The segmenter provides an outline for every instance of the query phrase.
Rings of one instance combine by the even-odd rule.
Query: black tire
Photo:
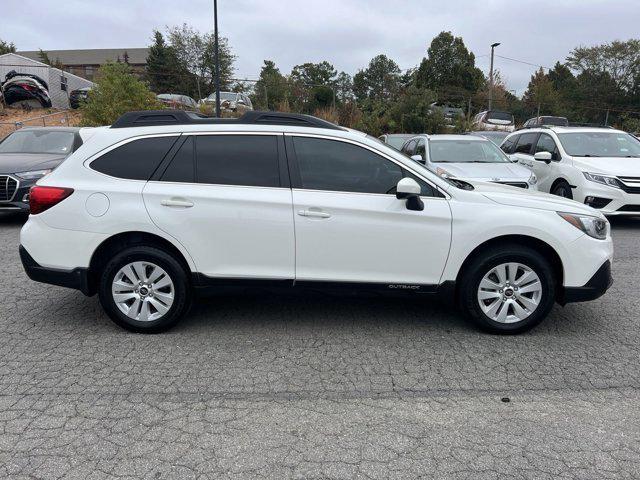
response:
[[[555,195],[569,199],[573,199],[572,190],[569,184],[565,181],[561,181],[556,184],[553,189],[551,193]]]
[[[116,255],[108,262],[99,278],[98,291],[100,301],[105,311],[116,324],[130,331],[141,333],[161,333],[171,328],[181,320],[187,313],[190,307],[192,298],[189,279],[185,269],[179,261],[166,251],[150,246],[135,246],[126,249]],[[129,317],[118,308],[112,294],[112,285],[115,276],[121,268],[134,261],[141,261],[153,263],[163,269],[173,282],[174,290],[174,296],[173,303],[167,312],[158,319],[142,322]]]
[[[492,247],[471,261],[462,273],[459,292],[459,299],[461,307],[474,323],[487,332],[497,334],[518,334],[530,330],[546,318],[554,304],[556,295],[556,282],[553,270],[546,258],[534,249],[514,244],[510,244],[498,247]],[[513,323],[500,323],[487,316],[480,306],[478,298],[479,285],[483,278],[490,270],[499,265],[512,262],[519,263],[532,269],[538,276],[542,285],[542,296],[536,309],[526,319]]]

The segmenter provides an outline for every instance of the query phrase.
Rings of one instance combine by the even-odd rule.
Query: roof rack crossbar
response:
[[[111,128],[122,128],[167,125],[207,125],[224,124],[297,126],[330,129],[335,130],[345,130],[341,127],[326,120],[308,115],[291,113],[264,111],[249,111],[239,118],[216,118],[208,117],[198,113],[179,110],[150,110],[129,112],[124,114],[114,122]]]

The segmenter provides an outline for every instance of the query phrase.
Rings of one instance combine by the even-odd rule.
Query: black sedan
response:
[[[0,212],[7,211],[21,211],[28,212],[29,208],[28,200],[30,187],[34,185],[36,181],[53,170],[67,157],[81,146],[83,142],[79,128],[65,127],[35,127],[33,128],[24,128],[12,133],[0,141]]]

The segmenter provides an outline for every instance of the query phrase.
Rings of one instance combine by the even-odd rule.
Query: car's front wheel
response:
[[[463,308],[481,328],[492,333],[513,334],[524,332],[534,327],[546,317],[554,304],[556,286],[553,271],[545,257],[533,249],[516,245],[510,245],[498,249],[494,248],[489,250],[483,255],[476,257],[464,271],[460,287],[460,298]]]
[[[140,333],[157,333],[167,330],[176,324],[187,313],[190,303],[190,294],[188,277],[181,263],[165,251],[149,246],[137,246],[126,249],[115,256],[105,267],[99,281],[99,296],[102,306],[113,321],[123,328]]]

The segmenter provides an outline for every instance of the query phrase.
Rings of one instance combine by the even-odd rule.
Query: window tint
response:
[[[301,177],[302,187],[307,189],[382,194],[392,193],[398,182],[403,176],[402,169],[394,163],[364,148],[344,142],[306,137],[294,137],[294,145]]]
[[[194,148],[193,150],[194,140],[192,136],[189,135],[174,157],[162,176],[161,181],[192,183],[195,181],[194,163]]]
[[[414,175],[408,171],[403,169],[403,178],[411,178],[415,180],[419,184],[421,188],[420,196],[440,197],[442,196],[436,189],[427,183],[423,180]],[[392,193],[396,192],[395,188]]]
[[[550,135],[546,134],[541,134],[536,145],[535,153],[542,152],[548,152],[552,154],[552,159],[557,159],[558,155],[557,147],[554,140]]]
[[[501,146],[502,149],[505,153],[510,154],[514,153],[515,147],[520,136],[516,135],[504,140],[504,142]]]
[[[534,143],[538,134],[536,133],[525,133],[520,136],[515,149],[515,153],[531,154],[531,150]]]
[[[95,160],[91,164],[91,168],[102,173],[119,178],[138,180],[148,180],[159,165],[178,137],[173,136],[167,137],[144,138],[132,141],[110,151]]]
[[[278,160],[277,136],[273,135],[204,135],[196,137],[196,179],[197,183],[251,186],[280,187]]]

